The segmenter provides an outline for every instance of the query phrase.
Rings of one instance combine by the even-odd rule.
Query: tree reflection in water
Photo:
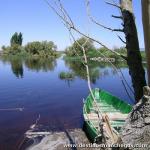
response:
[[[48,58],[50,59],[46,58],[48,59],[44,58],[29,58],[25,60],[25,66],[31,70],[39,72],[39,71],[43,71],[45,72],[49,71],[53,71],[57,65],[56,60],[55,58]]]
[[[4,62],[2,63],[9,63],[11,65],[11,69],[14,75],[18,78],[23,78],[24,74],[24,66],[33,71],[39,72],[40,71],[46,72],[49,71],[53,71],[55,68],[57,64],[56,62],[56,58],[31,58],[33,57],[29,58],[25,58],[14,56],[10,56],[12,57],[4,57],[0,59]]]
[[[99,62],[93,61],[89,61],[88,66],[89,66],[89,70],[91,81],[94,84],[96,84],[96,81],[102,77],[103,77],[107,76],[111,74],[115,75],[117,74],[116,70],[113,69],[110,63],[106,62]],[[64,59],[66,66],[70,67],[69,68],[74,74],[82,79],[87,80],[86,72],[85,71],[85,67],[83,63],[82,64],[81,60],[68,59]],[[115,62],[117,63],[113,65],[117,65],[118,68],[122,68],[127,67],[125,63],[123,62]]]
[[[24,72],[22,61],[21,59],[14,59],[10,61],[12,71],[17,78],[23,78]]]

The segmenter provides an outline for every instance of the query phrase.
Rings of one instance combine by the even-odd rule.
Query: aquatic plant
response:
[[[63,80],[64,79],[68,79],[66,80],[70,79],[71,79],[71,80],[75,78],[75,76],[73,72],[62,72],[59,74],[59,78]]]

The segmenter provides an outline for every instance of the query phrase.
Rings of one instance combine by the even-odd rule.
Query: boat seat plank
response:
[[[127,114],[124,114],[117,112],[113,113],[105,113],[109,118],[111,120],[125,120],[127,118]],[[95,113],[90,113],[86,115],[85,114],[85,119],[88,120],[88,119],[91,120],[98,120],[99,119],[97,114]]]
[[[100,108],[101,112],[106,112],[104,113],[111,112],[118,112],[120,111],[113,108],[107,107],[103,108],[105,107],[102,107]],[[91,109],[90,107],[90,111],[95,112],[97,111],[97,108],[96,107],[92,107]]]
[[[117,127],[117,128],[121,127],[122,128],[123,127],[125,122],[120,122],[110,121],[111,127],[115,127],[113,128]],[[94,126],[96,127],[94,128],[99,128],[99,121],[95,120],[96,121],[93,120],[91,121]]]

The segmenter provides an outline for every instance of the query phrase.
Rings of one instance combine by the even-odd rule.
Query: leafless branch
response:
[[[125,44],[127,43],[118,35],[117,35],[120,40]]]
[[[105,29],[109,30],[113,32],[113,31],[120,32],[124,32],[123,29],[113,29],[109,27],[104,26],[104,25],[99,23],[99,22],[95,20],[91,14],[90,7],[90,0],[86,0],[86,3],[87,15],[92,22],[101,27]],[[117,35],[119,34],[116,34],[120,40],[124,43],[125,43],[121,38],[121,37]],[[125,59],[127,58],[125,56],[121,56]],[[114,0],[113,3],[117,5]],[[119,16],[114,16],[117,17],[119,18]],[[121,17],[120,16],[120,18],[121,18]]]
[[[66,19],[66,17],[70,16],[67,14],[69,13],[66,14],[66,11],[67,12],[64,8],[61,3],[60,6],[63,8],[58,9],[62,11],[59,12],[57,8],[53,7],[52,4],[50,4],[48,0],[44,0],[51,10],[52,9],[55,13],[61,20],[67,29],[68,28],[70,29],[68,30],[73,30],[77,32],[79,34],[93,41],[102,46],[113,53],[119,56],[125,60],[127,60],[124,58],[126,57],[122,55],[117,52],[114,51],[108,48],[108,47],[98,40],[94,39],[95,38],[90,37],[84,33],[82,32],[76,27],[74,26],[76,25],[72,24],[73,21],[71,20],[70,22],[70,19]],[[64,16],[64,12],[66,15],[65,15],[65,17]],[[60,0],[57,1],[60,2]],[[121,31],[121,29],[118,30]],[[72,17],[68,17],[70,18]]]
[[[124,32],[123,29],[113,29],[109,27],[107,27],[102,24],[101,24],[95,20],[94,20],[92,16],[90,18],[92,22],[101,27],[105,29],[109,30],[113,32]]]
[[[121,9],[121,6],[116,4],[116,3],[107,2],[106,0],[106,4],[116,7],[120,9]]]
[[[59,2],[60,7],[61,11],[64,15],[66,19],[68,18],[70,23],[71,23],[72,26],[74,26],[74,24],[71,18],[66,10],[63,6],[61,2],[61,0],[56,0],[54,1]]]
[[[70,26],[71,28],[72,26],[72,24],[67,20],[66,20],[64,16],[60,13],[59,12],[56,8],[51,5],[48,0],[43,0],[48,6],[52,11],[53,9],[53,11],[61,20],[64,25],[65,25],[65,24]],[[56,4],[56,3],[55,2],[55,4]]]
[[[86,68],[87,74],[88,86],[90,90],[91,96],[93,93],[92,92],[90,81],[90,77],[89,68],[87,64],[88,64],[87,61],[87,57],[85,51],[84,46],[88,40],[88,37],[87,40],[82,45],[77,41],[75,39],[72,33],[69,31],[69,32],[75,43],[77,43],[79,47],[81,47],[83,51],[84,57],[84,61],[86,62],[82,62]],[[120,79],[124,86],[125,86],[124,82],[125,80],[125,82],[129,88],[130,88],[130,87],[125,78],[124,77],[124,76],[121,70],[117,68],[116,67],[110,60],[109,62],[113,67]],[[105,58],[106,58],[105,54],[104,54],[99,51],[98,52]],[[126,90],[126,86],[125,89],[127,93],[130,98],[131,98],[127,90]],[[93,99],[94,99],[94,95],[93,94]],[[131,88],[130,91],[132,91]]]
[[[123,17],[121,16],[112,15],[113,18],[115,18],[123,20]]]
[[[91,87],[91,82],[89,69],[88,64],[87,56],[86,55],[85,44],[88,42],[89,38],[87,38],[85,42],[82,44],[81,44],[77,41],[75,39],[71,31],[69,29],[69,32],[75,43],[77,43],[80,48],[82,49],[84,60],[83,64],[85,65],[87,76],[88,87],[91,94],[93,100],[97,107],[96,106],[98,114],[98,118],[100,119],[100,124],[102,120],[101,120],[103,117],[101,112],[96,102],[96,100]]]
[[[113,32],[123,32],[123,30],[121,29],[114,29],[106,26],[100,23],[91,15],[90,6],[90,0],[86,0],[86,2],[87,14],[90,20],[97,25],[105,29],[109,30]]]
[[[113,29],[113,31],[120,32],[124,32],[124,30],[122,29]]]

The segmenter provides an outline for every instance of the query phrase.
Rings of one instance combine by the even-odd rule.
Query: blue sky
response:
[[[58,47],[59,50],[63,50],[66,47],[70,45],[69,35],[68,32],[63,25],[60,20],[53,12],[49,10],[48,6],[45,4],[43,0],[1,0],[0,9],[0,17],[1,21],[0,26],[0,46],[5,45],[9,45],[10,38],[15,31],[23,33],[24,40],[23,44],[27,44],[25,43],[38,40],[41,41],[45,40],[54,41]],[[123,44],[118,39],[114,33],[105,30],[91,23],[89,25],[87,24],[88,20],[86,16],[85,0],[62,0],[65,7],[68,11],[73,20],[79,29],[83,32],[87,33],[87,29],[89,29],[89,34],[93,37],[98,39],[111,48],[115,46],[122,46]],[[91,0],[91,11],[93,15],[98,20],[102,23],[111,27],[118,28],[122,27],[119,20],[110,18],[112,14],[116,15],[120,13],[116,8],[109,6],[105,4],[104,0]],[[140,47],[144,48],[143,31],[141,19],[141,12],[140,1],[134,0],[134,11],[136,18],[136,22],[137,24]],[[51,1],[53,0],[48,0]]]

